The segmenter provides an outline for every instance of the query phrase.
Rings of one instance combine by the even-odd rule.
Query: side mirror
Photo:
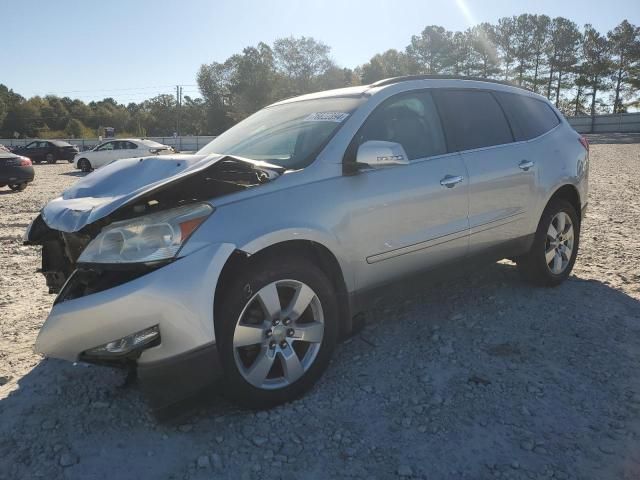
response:
[[[374,168],[395,165],[406,165],[409,163],[407,155],[402,145],[398,143],[392,142],[374,140],[370,140],[363,143],[358,149],[356,157],[356,164],[361,165],[367,165]]]

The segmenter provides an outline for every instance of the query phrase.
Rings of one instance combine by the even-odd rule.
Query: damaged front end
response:
[[[194,231],[215,212],[210,200],[272,182],[284,171],[279,167],[238,157],[216,155],[202,156],[180,155],[121,160],[89,174],[47,205],[25,233],[25,245],[42,245],[42,269],[49,292],[59,294],[36,340],[35,350],[49,357],[136,369],[141,386],[154,409],[187,397],[216,379],[220,369],[199,367],[204,363],[213,367],[218,361],[213,320],[214,288],[227,261],[236,248],[233,244],[200,242],[182,256],[182,248]]]
[[[157,157],[123,160],[107,166],[84,178],[60,197],[50,202],[32,223],[25,235],[25,245],[42,245],[42,267],[40,271],[45,277],[49,293],[58,294],[57,303],[102,291],[132,280],[164,265],[168,260],[129,262],[124,264],[112,263],[78,262],[82,253],[104,228],[112,224],[199,202],[207,201],[266,183],[277,177],[282,171],[281,167],[237,157],[216,155],[204,157],[182,155],[173,157]]]

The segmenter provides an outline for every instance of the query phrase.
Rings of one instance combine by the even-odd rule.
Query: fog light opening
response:
[[[83,356],[90,357],[119,357],[128,356],[132,353],[140,354],[145,349],[160,344],[160,333],[158,325],[139,331],[121,338],[88,350],[84,352]]]

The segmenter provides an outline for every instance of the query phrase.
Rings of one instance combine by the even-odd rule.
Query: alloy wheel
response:
[[[324,336],[325,323],[321,302],[315,292],[306,284],[297,280],[288,279],[272,282],[265,286],[249,299],[242,311],[236,324],[233,337],[234,357],[238,370],[245,380],[253,386],[262,389],[280,389],[292,384],[303,376],[313,364],[320,349]]]
[[[550,271],[555,275],[560,275],[565,271],[571,260],[574,246],[574,226],[569,215],[563,211],[559,211],[553,218],[548,228],[545,247],[545,260]]]

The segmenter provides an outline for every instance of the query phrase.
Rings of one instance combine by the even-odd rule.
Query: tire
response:
[[[93,169],[88,159],[84,158],[81,158],[78,162],[78,167],[81,171],[85,172],[89,172]]]
[[[531,249],[528,253],[515,259],[519,270],[524,279],[535,285],[550,287],[554,287],[560,284],[569,276],[575,263],[579,247],[580,231],[580,221],[574,207],[567,201],[563,199],[554,199],[546,207],[541,217]],[[560,235],[559,229],[564,223],[564,231]],[[554,231],[558,234],[554,237]]]
[[[339,311],[333,286],[325,274],[317,266],[301,257],[260,259],[231,279],[219,296],[224,300],[216,304],[215,315],[217,344],[226,384],[225,392],[231,399],[248,408],[265,409],[294,400],[310,389],[327,368],[337,340]],[[282,313],[292,306],[296,298],[310,299],[300,315]]]
[[[20,184],[10,184],[9,187],[11,190],[16,191],[22,191],[26,189],[27,185],[27,183],[22,183]]]
[[[45,157],[46,162],[49,164],[55,164],[57,161],[52,153],[47,153]]]

